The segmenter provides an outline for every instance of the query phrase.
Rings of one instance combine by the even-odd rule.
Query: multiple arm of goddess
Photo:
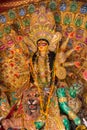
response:
[[[66,77],[66,72],[67,74],[65,67],[74,66],[75,65],[74,62],[70,61],[72,62],[67,62],[67,58],[69,58],[71,54],[72,54],[75,49],[74,48],[66,51],[67,45],[69,41],[70,37],[70,35],[69,35],[66,40],[66,41],[63,42],[62,45],[57,47],[57,49],[55,61],[55,73],[59,80],[60,79],[65,79]]]

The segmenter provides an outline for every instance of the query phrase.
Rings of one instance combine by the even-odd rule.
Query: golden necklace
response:
[[[43,114],[46,118],[48,116],[48,112],[50,104],[50,100],[54,91],[55,86],[54,85],[54,77],[55,77],[53,72],[53,77],[52,75],[53,79],[53,83],[52,81],[53,84],[49,87],[51,88],[49,94],[48,100],[47,103],[46,110],[44,113],[43,106],[43,100],[42,96],[43,98],[42,93],[43,93],[42,86],[39,86],[42,84],[38,84],[37,74],[34,70],[34,67],[32,63],[32,59],[31,58],[30,63],[31,68],[34,81],[34,84],[37,86],[39,94],[40,94],[40,109],[41,107],[40,112],[42,116]],[[47,59],[48,59],[48,58],[47,57]],[[47,64],[47,66],[48,66],[48,65]]]

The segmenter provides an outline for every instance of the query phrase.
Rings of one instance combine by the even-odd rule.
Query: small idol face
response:
[[[40,52],[45,51],[47,51],[48,47],[48,43],[44,40],[40,40],[39,42],[38,40],[38,49]]]

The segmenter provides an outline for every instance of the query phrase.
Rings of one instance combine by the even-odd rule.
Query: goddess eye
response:
[[[40,95],[39,94],[35,94],[35,97],[39,97]]]
[[[30,94],[28,94],[27,97],[30,97]]]

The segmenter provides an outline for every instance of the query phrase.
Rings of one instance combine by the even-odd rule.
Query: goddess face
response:
[[[46,40],[42,39],[43,40],[39,40],[37,43],[38,50],[41,52],[46,52],[48,49],[48,42]]]
[[[28,90],[27,89],[24,93],[23,98],[23,107],[26,114],[34,118],[38,116],[39,115],[40,107],[39,95],[38,90],[35,86],[30,87]]]

